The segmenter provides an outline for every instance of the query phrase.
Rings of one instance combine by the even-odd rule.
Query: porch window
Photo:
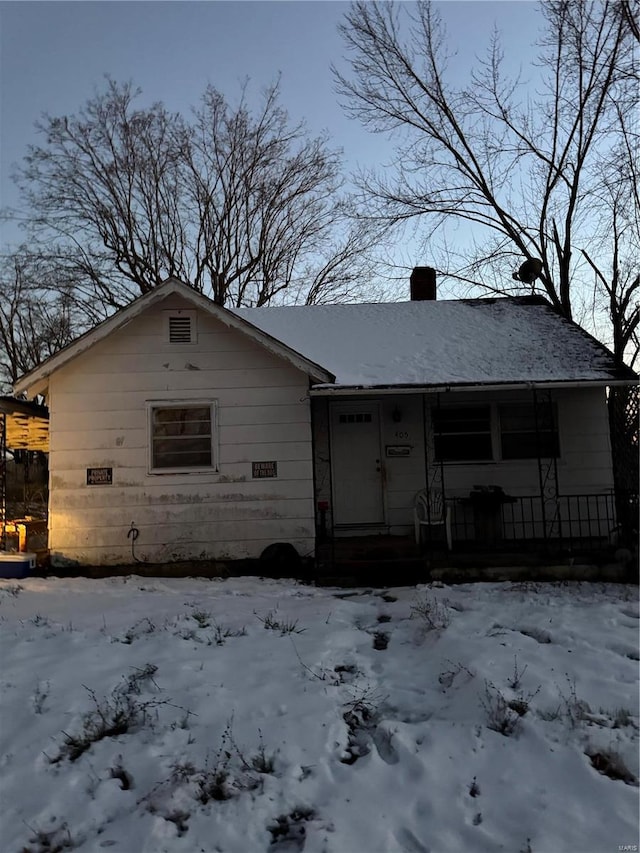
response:
[[[529,459],[541,457],[551,458],[559,456],[559,446],[556,414],[553,406],[547,402],[543,403],[522,402],[520,403],[499,406],[499,413],[501,448],[501,455],[504,460]]]
[[[160,470],[164,473],[216,468],[214,448],[215,420],[216,408],[214,402],[204,402],[192,403],[178,402],[150,404],[151,460],[151,470]]]
[[[437,408],[433,410],[435,454],[437,461],[491,461],[493,457],[492,447],[491,406],[485,406]]]

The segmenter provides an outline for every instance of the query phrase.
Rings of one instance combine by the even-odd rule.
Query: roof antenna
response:
[[[513,272],[512,278],[527,284],[533,284],[537,278],[542,274],[543,264],[541,260],[536,258],[529,258],[523,263],[521,265],[518,270]]]

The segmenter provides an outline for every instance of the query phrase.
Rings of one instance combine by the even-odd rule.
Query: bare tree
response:
[[[11,385],[22,375],[69,343],[89,320],[78,305],[72,282],[65,281],[58,265],[52,266],[44,259],[35,256],[22,248],[9,256],[5,256],[0,267],[0,389],[5,393],[10,393]]]
[[[620,0],[620,2],[622,13],[631,32],[636,41],[640,42],[640,28],[637,5],[631,0]]]
[[[327,137],[308,139],[304,124],[291,125],[287,112],[278,105],[278,86],[267,89],[261,109],[253,116],[246,103],[246,90],[238,107],[233,110],[219,92],[208,86],[185,137],[186,185],[190,204],[197,213],[198,230],[195,273],[192,280],[198,289],[210,289],[215,302],[262,306],[286,290],[305,301],[331,297],[347,298],[356,278],[362,284],[360,259],[375,242],[372,227],[353,218],[347,202],[340,192],[342,184],[340,155],[329,150]]]
[[[190,119],[168,112],[162,103],[136,108],[140,90],[108,80],[105,88],[86,103],[76,116],[46,117],[37,125],[45,141],[31,147],[16,178],[32,211],[31,236],[46,248],[54,242],[69,271],[73,270],[98,305],[109,312],[154,287],[167,276],[178,277],[221,304],[264,305],[275,298],[285,302],[291,292],[298,300],[321,299],[330,291],[334,298],[348,298],[357,280],[362,288],[363,256],[376,243],[371,223],[351,219],[342,188],[340,153],[330,149],[326,137],[311,138],[303,124],[294,124],[279,103],[278,85],[268,87],[257,110],[249,109],[246,87],[237,106],[232,107],[218,91],[209,86]]]
[[[541,4],[540,83],[525,98],[520,80],[503,74],[504,53],[497,32],[466,87],[451,85],[448,74],[451,61],[443,21],[430,3],[402,4],[359,2],[353,4],[340,28],[350,56],[351,75],[336,73],[340,93],[346,98],[347,109],[374,131],[394,131],[400,140],[394,176],[364,175],[361,184],[381,220],[393,223],[426,220],[431,247],[450,247],[450,224],[465,222],[472,237],[461,250],[462,263],[448,271],[463,281],[481,283],[487,292],[542,292],[566,316],[585,323],[593,312],[590,283],[596,276],[597,314],[606,313],[608,325],[594,330],[614,348],[617,359],[634,358],[638,328],[637,173],[632,163],[638,140],[628,125],[622,134],[621,119],[638,110],[638,63],[632,21],[637,20],[637,1],[618,3],[583,0],[550,0]],[[618,169],[632,182],[631,190],[601,166],[615,156]]]
[[[138,93],[129,83],[121,86],[108,79],[106,90],[87,102],[77,116],[45,117],[35,126],[44,138],[44,144],[30,147],[16,179],[32,212],[30,235],[46,246],[55,240],[60,253],[77,262],[78,266],[96,286],[96,295],[114,309],[136,293],[147,291],[167,275],[184,273],[180,257],[174,257],[180,223],[175,219],[171,190],[179,186],[176,151],[178,117],[170,115],[160,103],[143,110],[135,110],[132,103]]]
[[[632,109],[629,113],[624,104],[616,103],[617,140],[611,148],[604,152],[597,165],[592,205],[601,230],[590,246],[581,250],[594,274],[593,301],[594,325],[598,327],[598,314],[610,320],[614,350],[617,354],[625,353],[630,366],[635,367],[639,354],[640,313],[638,309],[640,294],[640,162],[637,155],[638,135],[631,130],[630,123],[637,122]]]

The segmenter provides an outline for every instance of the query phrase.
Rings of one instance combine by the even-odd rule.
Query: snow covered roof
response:
[[[71,343],[14,383],[14,394],[27,393],[32,397],[45,392],[50,374],[173,293],[183,297],[194,306],[253,339],[309,375],[317,392],[352,388],[443,387],[462,387],[511,384],[596,382],[605,385],[617,382],[631,383],[638,380],[631,368],[616,367],[612,353],[575,324],[560,317],[546,300],[536,297],[309,306],[226,309],[181,282],[171,277]]]
[[[616,368],[613,356],[608,350],[576,325],[560,317],[546,300],[536,297],[314,306],[301,306],[233,309],[235,313],[335,375],[335,384],[316,387],[448,386],[521,383],[633,381],[635,375],[630,369]]]

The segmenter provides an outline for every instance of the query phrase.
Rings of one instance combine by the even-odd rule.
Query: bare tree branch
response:
[[[454,223],[465,223],[473,237],[458,268],[449,269],[462,284],[474,274],[486,292],[513,293],[511,270],[526,260],[539,259],[541,270],[534,282],[520,282],[520,290],[541,292],[567,317],[583,321],[587,314],[589,269],[597,268],[598,329],[591,329],[613,347],[617,358],[633,358],[638,297],[634,285],[638,272],[621,275],[618,260],[638,256],[628,203],[637,211],[637,138],[623,122],[638,112],[638,60],[634,29],[638,4],[587,0],[549,0],[541,5],[540,78],[534,94],[525,95],[518,79],[503,73],[504,52],[497,32],[466,87],[450,83],[447,35],[440,16],[429,2],[399,4],[361,1],[353,3],[340,28],[350,61],[350,74],[334,71],[347,112],[375,132],[393,132],[398,141],[394,171],[360,176],[360,188],[372,208],[371,219],[392,224],[427,221],[431,254],[438,255],[438,244],[449,246],[443,256],[452,257],[448,238]],[[624,175],[631,189],[625,196],[613,194],[613,170],[604,166],[614,153],[617,174]],[[612,228],[613,206],[616,211],[617,228]]]
[[[355,290],[356,275],[365,269],[365,254],[370,261],[377,231],[368,221],[353,219],[342,188],[341,155],[329,148],[327,137],[310,137],[303,123],[294,124],[280,104],[278,84],[267,87],[257,108],[250,110],[246,85],[237,106],[231,106],[220,92],[208,86],[189,120],[168,112],[161,102],[138,108],[139,89],[107,79],[106,87],[87,102],[75,116],[44,117],[37,127],[44,138],[40,145],[31,146],[16,177],[31,211],[30,240],[48,251],[53,244],[69,269],[73,262],[89,298],[109,312],[146,292],[170,275],[183,280],[221,304],[263,305],[294,292],[303,302]]]
[[[5,393],[10,393],[12,383],[43,360],[68,344],[89,320],[83,309],[74,281],[66,277],[56,258],[43,258],[23,248],[3,258],[0,268],[0,389],[4,386]]]

